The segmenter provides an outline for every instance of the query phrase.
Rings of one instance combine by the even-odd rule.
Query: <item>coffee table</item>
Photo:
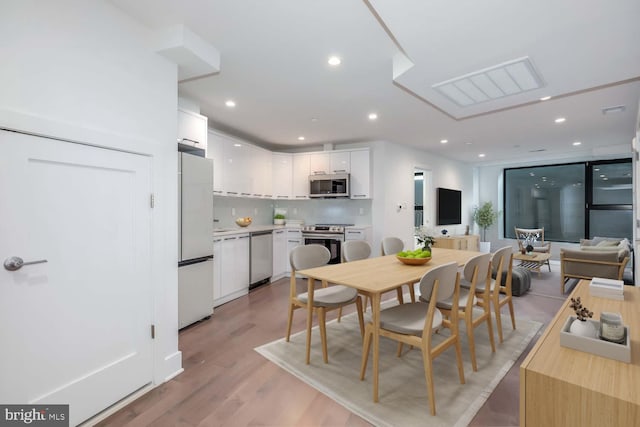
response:
[[[523,254],[519,252],[513,254],[513,259],[520,260],[519,266],[526,268],[531,271],[536,271],[540,277],[541,272],[540,270],[541,266],[545,264],[549,265],[549,271],[550,267],[549,260],[552,254],[548,253],[541,253],[533,252],[529,254]]]

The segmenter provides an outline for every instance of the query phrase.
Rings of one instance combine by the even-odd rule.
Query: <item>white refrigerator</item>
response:
[[[210,316],[213,312],[213,160],[184,152],[178,152],[179,239],[178,288],[178,309],[179,329]]]

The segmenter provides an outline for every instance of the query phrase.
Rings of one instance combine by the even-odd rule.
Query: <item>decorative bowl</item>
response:
[[[242,217],[235,220],[236,224],[242,227],[246,227],[252,223],[252,218],[250,217]]]
[[[396,255],[396,258],[403,263],[407,265],[421,265],[425,264],[431,260],[431,257],[423,258],[409,258],[401,257]]]

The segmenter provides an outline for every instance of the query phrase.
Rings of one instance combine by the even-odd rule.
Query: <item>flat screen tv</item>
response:
[[[437,225],[446,225],[461,224],[461,191],[457,190],[442,188],[437,188],[437,217],[436,221]]]

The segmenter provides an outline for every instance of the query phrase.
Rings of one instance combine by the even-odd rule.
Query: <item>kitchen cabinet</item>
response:
[[[251,191],[253,197],[266,198],[272,199],[272,155],[270,151],[257,147],[253,147],[252,149],[250,173],[251,175]]]
[[[346,173],[350,172],[350,151],[336,151],[334,152],[323,152],[311,153],[309,156],[310,162],[309,175],[325,174]]]
[[[213,191],[215,195],[223,195],[224,193],[223,181],[224,171],[224,158],[223,149],[225,141],[225,137],[217,133],[209,131],[207,144],[206,157],[213,159]]]
[[[224,172],[223,179],[223,188],[226,194],[232,196],[247,196],[251,195],[250,180],[247,172],[249,168],[249,152],[248,148],[245,144],[229,138],[224,140],[223,145]]]
[[[177,139],[179,143],[199,148],[206,150],[207,146],[207,117],[201,115],[193,112],[181,109],[178,109],[177,114],[177,128],[178,132]]]
[[[371,226],[349,226],[345,228],[345,241],[354,240],[362,240],[366,241],[370,244],[372,244],[372,230]]]
[[[292,155],[285,153],[272,153],[272,194],[274,199],[288,199],[292,198]]]
[[[285,276],[287,271],[288,260],[287,241],[287,230],[283,229],[277,229],[273,231],[273,272],[271,281],[273,282]]]
[[[250,277],[250,239],[249,233],[241,233],[239,234],[222,236],[214,238],[214,306],[218,306],[248,293]]]
[[[286,269],[287,276],[290,276],[291,272],[291,268],[289,260],[289,255],[294,248],[300,245],[303,245],[304,243],[302,236],[302,231],[298,228],[296,229],[287,229],[286,236],[286,252],[287,256]]]
[[[371,199],[371,177],[370,156],[370,152],[367,148],[366,150],[356,150],[350,152],[350,199]]]
[[[296,200],[300,200],[309,199],[309,166],[310,158],[309,154],[304,153],[300,154],[294,154],[292,158],[292,197]]]

